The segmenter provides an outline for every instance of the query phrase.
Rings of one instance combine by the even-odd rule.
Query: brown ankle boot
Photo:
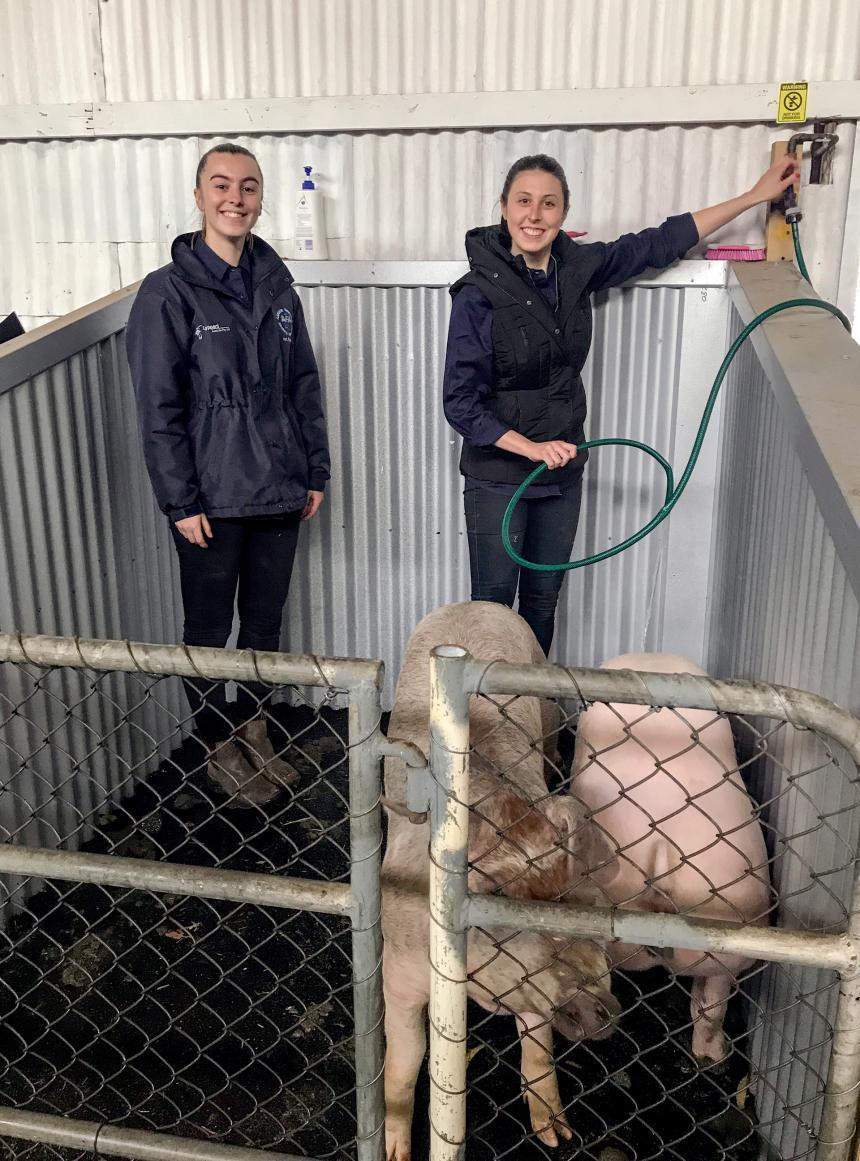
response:
[[[267,733],[265,720],[257,719],[246,723],[237,730],[237,737],[241,745],[256,773],[266,778],[277,787],[286,787],[296,782],[301,776],[289,763],[276,755]]]
[[[227,740],[210,753],[207,771],[210,780],[231,798],[230,805],[249,807],[267,803],[277,796],[279,789],[270,780],[262,776],[244,754],[243,749],[232,740]]]

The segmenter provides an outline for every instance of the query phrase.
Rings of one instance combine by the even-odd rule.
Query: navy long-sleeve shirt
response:
[[[449,424],[473,446],[493,445],[509,428],[496,417],[485,402],[493,390],[492,310],[488,301],[476,286],[467,285],[454,297],[449,326],[443,389],[444,411]],[[591,244],[603,248],[602,261],[583,292],[589,294],[619,285],[649,268],[663,268],[679,258],[700,239],[691,213],[668,218],[660,227],[624,235],[612,242]],[[528,270],[532,282],[544,295],[552,308],[556,308],[553,258],[547,272]]]

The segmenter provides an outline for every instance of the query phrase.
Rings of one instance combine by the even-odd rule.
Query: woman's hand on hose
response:
[[[517,432],[511,430],[506,432],[495,442],[495,446],[522,456],[533,462],[545,464],[550,470],[564,466],[576,457],[577,451],[576,445],[560,440],[541,442],[533,441]]]
[[[543,462],[551,470],[555,468],[564,466],[577,456],[577,446],[561,440],[543,442],[531,442],[531,451],[526,453],[528,458],[534,462]]]
[[[207,538],[212,538],[213,534],[207,518],[205,514],[198,514],[175,522],[176,530],[190,543],[203,548],[208,548]]]

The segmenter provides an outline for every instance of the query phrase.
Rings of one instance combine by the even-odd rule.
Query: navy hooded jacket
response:
[[[251,300],[248,306],[223,282],[216,279],[192,250],[199,233],[178,236],[171,247],[172,262],[144,278],[133,306],[127,328],[127,352],[137,399],[145,460],[160,508],[174,521],[202,513],[216,517],[275,515],[304,508],[309,490],[322,490],[331,472],[317,368],[292,276],[273,249],[255,236],[251,264]]]

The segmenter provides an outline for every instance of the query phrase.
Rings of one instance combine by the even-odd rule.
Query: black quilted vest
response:
[[[510,238],[504,225],[472,229],[465,238],[471,271],[450,288],[453,296],[466,284],[475,285],[491,304],[494,389],[486,404],[503,424],[534,441],[561,439],[574,443],[583,443],[587,406],[580,373],[589,352],[592,334],[592,317],[588,283],[603,258],[600,247],[576,244],[562,232],[552,245],[558,273],[558,311],[554,312],[538,289],[533,286],[522,258],[510,254]],[[464,441],[460,462],[460,472],[485,481],[519,484],[537,465],[523,457],[494,447],[475,447]],[[566,467],[554,470],[545,482],[563,483],[580,471],[588,455],[586,450]]]

